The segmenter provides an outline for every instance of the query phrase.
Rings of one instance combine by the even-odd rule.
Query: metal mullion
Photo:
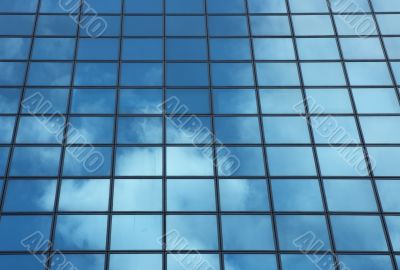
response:
[[[108,218],[107,220],[106,241],[105,253],[104,268],[106,270],[110,269],[110,256],[112,236],[113,205],[114,197],[115,176],[117,144],[118,131],[119,115],[119,108],[120,86],[121,76],[122,60],[123,40],[122,36],[124,29],[124,16],[125,0],[121,0],[121,9],[119,14],[120,18],[120,30],[119,43],[117,77],[117,83],[115,89],[114,117],[113,134],[112,154],[111,163],[111,173],[109,189],[109,195],[108,210],[106,214]]]
[[[255,56],[252,30],[250,16],[249,4],[248,0],[245,0],[246,21],[249,35],[248,39],[249,39],[251,54],[251,59],[253,72],[253,76],[255,88],[256,99],[259,128],[263,158],[264,168],[264,172],[266,179],[266,183],[268,188],[267,193],[269,202],[270,212],[269,216],[271,221],[272,227],[272,232],[274,240],[274,245],[275,249],[274,252],[276,261],[277,269],[282,269],[282,266],[280,250],[278,230],[277,226],[276,215],[277,215],[275,210],[272,191],[272,182],[270,178],[267,150],[266,149],[266,144],[264,131],[264,127],[260,94],[260,87],[258,83],[257,69]]]
[[[209,103],[210,111],[210,118],[212,134],[212,142],[211,146],[212,150],[213,166],[213,175],[215,194],[216,213],[214,214],[217,221],[218,241],[218,254],[219,258],[220,270],[224,270],[225,268],[223,237],[222,218],[220,200],[219,178],[218,165],[218,154],[217,147],[216,143],[217,139],[215,132],[215,126],[213,97],[213,93],[211,69],[211,61],[209,25],[209,18],[207,0],[204,0],[205,16],[206,39],[207,45],[207,56],[208,78]]]
[[[340,270],[338,264],[338,259],[336,255],[336,246],[330,217],[329,215],[327,199],[325,194],[320,165],[319,167],[319,162],[317,149],[313,132],[313,128],[311,122],[309,106],[307,99],[300,61],[299,53],[297,45],[297,37],[294,30],[294,26],[292,18],[291,8],[289,0],[285,0],[287,5],[289,24],[291,29],[292,35],[292,41],[293,43],[296,61],[300,83],[300,87],[303,99],[306,115],[307,124],[311,143],[311,147],[313,152],[313,158],[315,166],[317,173],[318,181],[324,209],[324,215],[327,229],[330,241],[331,250],[327,251],[332,255],[332,259],[335,269]]]
[[[331,21],[336,37],[335,39],[339,50],[340,59],[347,86],[348,84],[348,91],[353,110],[355,115],[354,118],[355,119],[359,137],[360,137],[361,147],[363,151],[363,155],[367,166],[368,172],[373,189],[374,192],[375,202],[378,208],[378,213],[373,216],[379,215],[381,221],[382,229],[384,230],[385,240],[388,246],[388,250],[391,254],[391,258],[392,264],[395,270],[395,258],[393,255],[393,250],[391,245],[390,238],[383,213],[382,206],[380,202],[377,188],[374,176],[373,168],[370,160],[367,147],[362,130],[360,121],[352,90],[352,87],[347,70],[346,64],[347,60],[344,59],[343,51],[342,49],[334,16],[331,12],[330,15]],[[378,25],[374,15],[374,21],[378,28]],[[373,8],[370,0],[368,0],[370,5],[371,9]],[[326,0],[328,4],[328,0]],[[329,7],[331,11],[330,6]]]
[[[162,269],[167,270],[168,256],[169,251],[167,249],[167,184],[168,186],[167,177],[167,145],[166,147],[167,137],[166,139],[167,134],[166,130],[167,124],[167,106],[166,102],[167,98],[167,92],[166,83],[167,79],[166,75],[167,71],[167,48],[166,23],[167,19],[166,12],[166,0],[162,0],[163,18],[163,37],[162,35],[163,41],[163,74],[162,97],[163,106],[162,111],[162,144],[163,142],[162,151]]]
[[[49,270],[51,267],[51,263],[54,252],[55,235],[56,231],[56,226],[58,215],[58,210],[62,181],[64,160],[67,147],[68,125],[69,118],[69,114],[71,110],[72,102],[72,93],[73,89],[76,66],[76,60],[78,51],[80,26],[79,23],[80,22],[83,3],[84,0],[80,0],[79,9],[78,20],[75,39],[74,58],[73,56],[71,76],[70,83],[68,87],[69,90],[67,104],[67,110],[65,116],[65,124],[61,148],[60,160],[57,181],[56,193],[53,212],[52,215],[52,222],[51,226],[49,239],[50,241],[49,254],[46,266]]]

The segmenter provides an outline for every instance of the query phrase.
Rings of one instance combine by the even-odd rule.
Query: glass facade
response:
[[[0,0],[0,269],[60,270],[65,269],[106,270],[313,270],[395,270],[400,268],[400,60],[400,0],[17,0]]]

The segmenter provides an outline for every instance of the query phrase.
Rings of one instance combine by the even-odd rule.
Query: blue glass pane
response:
[[[398,229],[400,225],[400,218],[397,216],[389,216],[385,217],[389,232],[390,238],[392,245],[392,246],[395,251],[399,251],[400,249],[400,233]]]
[[[372,270],[376,269],[385,270],[393,270],[391,261],[390,256],[382,255],[339,255],[339,260],[341,264],[341,270],[347,269],[360,270]]]
[[[340,40],[341,46],[343,53],[345,59],[384,59],[384,55],[382,49],[381,44],[378,38],[342,38]]]
[[[325,176],[364,176],[368,175],[368,171],[366,165],[363,150],[361,147],[317,147],[317,153],[321,170],[321,174]]]
[[[392,0],[388,0],[384,2],[375,0],[372,0],[373,8],[374,6],[374,11],[379,12],[399,12],[400,10],[400,4],[398,1]]]
[[[0,38],[0,59],[4,59],[23,60],[28,58],[29,51],[30,47],[30,42],[31,42],[29,38]]]
[[[124,63],[121,67],[121,84],[130,86],[134,85],[139,86],[158,86],[162,84],[163,70],[162,64],[156,63]]]
[[[162,106],[159,105],[164,103],[162,103],[162,90],[155,90],[151,89],[145,90],[139,90],[141,89],[133,90],[124,89],[119,91],[120,98],[119,99],[119,113],[128,114],[126,113],[139,114],[160,114],[162,111]]]
[[[211,67],[211,72],[212,82],[214,86],[254,86],[254,78],[252,65],[247,63],[231,63],[227,64],[223,63],[213,63]]]
[[[27,88],[24,94],[24,98],[22,102],[22,112],[26,113],[35,114],[49,113],[50,114],[61,114],[66,113],[67,107],[69,89],[39,89]]]
[[[121,0],[115,0],[111,1],[107,0],[85,0],[85,3],[83,7],[83,11],[87,13],[95,13],[93,12],[102,13],[119,13],[121,9]]]
[[[390,212],[400,212],[400,198],[398,195],[400,191],[400,181],[396,180],[378,180],[380,181],[376,181],[378,192],[379,190],[379,195],[381,204],[383,209],[383,211]]]
[[[72,98],[71,113],[87,114],[91,113],[100,114],[110,114],[115,112],[115,90],[111,89],[74,89],[72,94]]]
[[[113,211],[162,211],[162,180],[148,180],[150,179],[142,180],[138,179],[132,180],[127,180],[122,179],[118,180],[115,180],[114,187],[114,192]]]
[[[215,117],[214,120],[215,129],[215,133],[216,139],[220,141],[225,144],[242,143],[260,143],[261,141],[260,136],[259,121],[258,117]]]
[[[257,147],[217,147],[218,169],[219,175],[226,176],[264,176],[265,174],[263,156],[262,149]]]
[[[265,139],[267,143],[309,143],[310,141],[307,120],[301,117],[263,117]]]
[[[6,166],[8,161],[9,148],[7,147],[0,147],[0,176],[6,175],[5,174],[6,170]]]
[[[211,154],[211,149],[208,147],[167,147],[167,175],[172,176],[188,175],[193,176],[208,176],[213,175],[213,160]]]
[[[281,89],[277,90],[273,89],[267,90],[259,90],[261,107],[263,113],[278,114],[290,114],[297,113],[297,114],[305,112],[303,101],[302,92],[298,89]]]
[[[289,2],[290,4],[291,12],[298,13],[316,13],[329,12],[327,4],[328,3],[324,0],[308,0],[300,2],[295,0],[290,0]]]
[[[44,270],[44,266],[42,262],[45,262],[44,258],[43,261],[39,261],[34,255],[1,255],[0,258],[0,264],[7,269],[21,269],[40,270]]]
[[[162,39],[123,39],[122,56],[122,60],[163,60],[163,43]]]
[[[148,117],[122,117],[118,119],[118,143],[123,144],[129,143],[136,144],[162,143],[162,118]]]
[[[166,0],[166,13],[204,13],[204,8],[205,6],[204,1],[206,0],[193,0],[189,1],[185,0]]]
[[[276,263],[276,259],[274,255],[260,254],[225,254],[224,257],[224,265],[226,270],[246,270],[244,269],[261,270],[266,269],[273,270],[277,269]]]
[[[344,74],[342,68],[341,63],[302,63],[301,68],[305,85],[310,86],[314,86],[325,85],[329,86],[346,85]]]
[[[2,10],[2,12],[9,12],[28,13],[32,13],[36,12],[38,1],[39,0],[16,0],[12,1],[4,1],[0,3],[0,10]]]
[[[36,215],[34,216],[2,216],[0,220],[0,251],[32,251],[47,250],[50,233],[51,221],[52,220],[51,216]]]
[[[69,38],[35,38],[34,45],[32,55],[32,59],[49,60],[72,60],[74,56],[75,48],[75,39]]]
[[[245,4],[244,0],[232,0],[228,2],[224,0],[207,0],[207,12],[210,13],[244,13],[245,11]]]
[[[117,16],[109,16],[101,15],[101,17],[95,15],[89,16],[91,15],[85,15],[81,17],[81,23],[85,22],[86,27],[80,27],[80,36],[83,37],[91,37],[91,38],[100,36],[104,37],[109,36],[116,36],[120,35],[121,29],[121,17]],[[97,24],[93,22],[97,21],[95,20],[99,20],[104,23],[105,20],[107,27],[105,28],[103,27],[95,28]],[[95,29],[92,31],[92,26]]]
[[[378,210],[376,204],[372,186],[370,181],[366,180],[325,180],[324,183],[325,192],[329,210],[341,212],[345,211],[364,212],[373,212]]]
[[[319,116],[317,117],[311,117],[310,121],[312,125],[315,142],[318,143],[337,144],[360,143],[356,122],[354,117],[326,116]]]
[[[4,144],[8,144],[11,143],[13,133],[14,129],[15,117],[7,117],[4,116],[0,117],[0,143]]]
[[[399,14],[382,14],[376,16],[382,34],[385,35],[396,35],[400,34],[398,21],[399,23]]]
[[[255,91],[250,89],[231,89],[233,90],[225,89],[213,89],[213,108],[215,114],[253,114],[257,113],[257,108]]]
[[[4,211],[16,212],[47,211],[53,211],[56,189],[56,180],[10,180],[7,185],[7,189],[5,198]]]
[[[86,147],[69,147],[64,151],[66,151],[64,159],[63,175],[68,176],[107,176],[110,174],[111,158],[111,152],[112,152],[110,147],[94,147],[90,145]]]
[[[59,164],[60,156],[61,149],[56,147],[16,147],[14,150],[12,160],[11,162],[10,175],[15,176],[54,176],[58,175]]]
[[[128,36],[162,36],[163,32],[163,16],[124,16],[124,34]]]
[[[167,255],[167,264],[168,270],[182,270],[191,269],[194,267],[205,267],[214,270],[220,270],[220,265],[219,258],[218,254],[202,254],[199,253],[195,254],[187,254],[184,257],[179,254],[171,254]]]
[[[59,211],[107,211],[109,202],[108,201],[109,193],[109,189],[110,185],[109,180],[92,180],[88,179],[76,180],[71,180],[67,179],[62,181],[59,202]]]
[[[257,38],[253,40],[254,52],[256,60],[295,60],[295,55],[294,50],[293,43],[292,39],[288,38]]]
[[[220,206],[222,211],[268,211],[269,209],[268,191],[267,182],[264,180],[255,179],[257,180],[233,179],[227,180],[219,180],[220,200]]]
[[[47,0],[40,0],[41,4],[40,11],[42,13],[67,13],[72,11],[74,12],[79,6],[79,0],[64,1],[60,2],[61,1]]]
[[[394,75],[397,85],[400,85],[400,67],[399,63],[391,62],[391,64]]]
[[[59,215],[57,218],[54,247],[61,250],[104,250],[106,242],[107,216],[103,215]]]
[[[280,0],[250,0],[248,1],[249,7],[249,12],[252,13],[283,13],[287,12],[285,2]]]
[[[267,154],[270,172],[271,176],[284,176],[305,175],[303,176],[312,175],[316,175],[316,170],[314,161],[313,150],[309,147],[267,147]]]
[[[30,64],[28,76],[28,85],[35,86],[49,85],[50,86],[66,86],[70,85],[71,81],[72,64],[68,63],[59,63],[39,62],[35,62]]]
[[[334,17],[337,29],[339,35],[356,35],[360,37],[367,37],[371,35],[377,35],[377,29],[375,24],[374,19],[371,15],[367,14],[357,15],[347,14],[346,16],[336,15]],[[359,10],[357,12],[361,10],[356,7],[354,8]],[[333,2],[335,1],[330,1]]]
[[[396,49],[400,46],[400,38],[396,37],[386,37],[388,38],[384,38],[384,42],[387,52],[389,58],[394,59],[399,59],[400,57],[400,51]]]
[[[208,65],[201,63],[168,63],[167,66],[166,84],[170,86],[208,86]]]
[[[281,215],[276,217],[277,227],[279,238],[280,248],[283,250],[294,250],[303,251],[314,250],[315,248],[310,241],[304,241],[308,233],[312,232],[315,239],[318,239],[318,250],[330,250],[330,244],[326,221],[324,216],[313,216],[297,215],[285,216]]]
[[[178,90],[171,89],[166,90],[166,112],[173,115],[184,114],[206,114],[210,113],[210,103],[209,90],[183,89],[176,89]]]
[[[167,60],[207,60],[207,44],[205,38],[168,38],[166,41],[166,56]],[[151,53],[154,54],[154,52]]]
[[[75,72],[74,85],[84,85],[88,86],[101,85],[106,85],[111,86],[116,84],[117,78],[117,69],[118,65],[113,63],[77,63]]]
[[[65,124],[65,120],[64,117],[24,117],[26,116],[20,118],[17,136],[16,141],[19,143],[62,143]]]
[[[222,218],[222,229],[224,249],[227,250],[270,250],[274,249],[274,244],[272,232],[272,226],[270,216],[264,215],[224,215]]]
[[[298,50],[300,60],[339,60],[340,57],[336,41],[334,38],[298,38],[296,39]]]
[[[400,117],[393,116],[389,117],[381,117],[375,116],[373,117],[360,117],[360,121],[365,140],[366,143],[399,143],[400,139],[398,135],[400,132],[400,122],[399,124]]]
[[[125,0],[125,12],[134,13],[161,13],[163,9],[163,0],[142,1],[140,0]]]
[[[153,176],[162,174],[162,153],[161,148],[157,147],[119,147],[116,151],[116,170],[116,175],[121,176],[146,176],[151,175]]]
[[[119,215],[117,216],[113,216],[112,220],[111,243],[111,250],[161,250],[161,244],[160,239],[162,235],[162,220],[161,216],[157,215]],[[144,266],[148,263],[143,262]]]
[[[110,257],[110,261],[109,270],[122,270],[126,269],[135,270],[149,269],[156,270],[162,270],[162,254],[111,254]],[[142,4],[146,2],[140,1]]]
[[[256,36],[265,35],[277,36],[290,35],[291,33],[288,18],[285,16],[250,16],[250,22],[252,34]]]
[[[99,270],[104,269],[105,256],[98,254],[70,254],[64,255],[53,255],[51,263],[52,270],[56,270],[60,267],[69,267],[68,264],[73,265],[76,269],[95,270]]]
[[[331,216],[331,222],[337,250],[344,251],[351,251],[355,250],[364,251],[387,251],[387,246],[380,218],[377,216]]]
[[[0,34],[3,35],[31,35],[33,31],[33,27],[35,19],[35,15],[1,15],[0,18]]]
[[[259,85],[264,86],[296,86],[300,84],[298,72],[296,64],[292,63],[256,63],[258,81]]]
[[[209,215],[169,215],[167,218],[167,233],[167,244],[167,250],[178,250],[182,248],[179,243],[179,239],[186,239],[187,243],[186,247],[183,249],[194,250],[214,250],[218,249],[217,221],[215,216]]]
[[[168,117],[166,125],[167,133],[167,143],[177,143],[200,144],[211,143],[213,135],[211,131],[211,119],[208,117],[190,117]]]
[[[205,36],[206,31],[205,28],[205,20],[204,16],[166,16],[166,35],[171,36]]]
[[[0,113],[17,113],[18,109],[21,91],[20,89],[0,89]]]
[[[352,113],[353,111],[351,102],[349,94],[347,89],[306,89],[307,101],[310,113],[318,114],[335,113]],[[332,100],[339,101],[337,102],[332,102]]]
[[[61,16],[47,15],[40,15],[38,19],[36,30],[36,34],[41,35],[50,35],[75,36],[77,29],[77,25],[74,18],[66,15]]]
[[[210,60],[251,60],[250,44],[248,39],[240,38],[242,39],[236,38],[231,38],[227,39],[219,38],[211,38],[210,41]]]
[[[216,208],[215,201],[214,180],[181,180],[175,179],[177,180],[169,180],[167,183],[167,211],[215,211]]]
[[[301,255],[297,254],[284,254],[281,256],[282,264],[282,270],[307,270],[312,269],[327,270],[334,269],[334,260],[333,256],[327,254],[321,255],[315,254],[313,253],[312,255],[308,254]]]
[[[281,180],[272,180],[272,190],[274,202],[274,206],[276,211],[287,211],[291,212],[296,211],[322,211],[324,210],[321,193],[318,181],[316,180],[302,180],[298,179],[294,180]]]
[[[0,62],[0,68],[3,72],[0,73],[0,84],[3,85],[9,86],[10,85],[22,85],[23,83],[26,65],[25,63],[5,62]]]
[[[248,36],[248,31],[247,20],[245,16],[208,16],[208,31],[209,35],[214,36]]]
[[[370,159],[373,163],[373,168],[375,176],[400,176],[400,168],[398,165],[397,161],[400,157],[400,148],[396,147],[368,147],[368,151]]]
[[[388,69],[386,63],[382,62],[347,62],[346,66],[349,77],[350,83],[353,85],[392,85],[392,83]]]
[[[334,31],[332,26],[331,19],[329,15],[296,15],[292,17],[294,28],[295,33],[298,35],[311,35],[315,36],[328,35],[333,35]],[[300,5],[303,7],[305,5]],[[314,27],[309,27],[312,25]]]
[[[370,10],[369,0],[353,0],[354,5],[343,5],[343,3],[330,0],[330,6],[333,12],[343,12],[343,8],[346,7],[347,12],[369,12]]]
[[[109,38],[105,39],[97,38],[95,39],[80,39],[79,41],[77,57],[78,60],[117,60],[119,53],[119,39],[111,39]]]
[[[72,117],[69,119],[68,136],[67,143],[82,144],[107,143],[112,143],[113,137],[114,118],[110,117]]]

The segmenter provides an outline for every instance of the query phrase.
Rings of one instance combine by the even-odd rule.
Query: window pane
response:
[[[209,35],[214,36],[247,36],[248,34],[247,20],[245,16],[208,16],[208,27]]]
[[[298,270],[313,269],[315,268],[321,270],[329,270],[335,268],[334,260],[333,256],[324,253],[323,255],[313,254],[313,256],[310,260],[310,256],[307,254],[303,255],[295,254],[283,254],[281,257],[282,262],[282,266],[284,270]]]
[[[25,251],[29,250],[36,251],[43,250],[43,251],[48,249],[47,245],[36,246],[28,242],[24,242],[24,246],[21,241],[32,235],[38,233],[43,236],[40,243],[46,243],[46,241],[49,241],[52,216],[36,215],[34,216],[3,216],[0,220],[0,251]],[[28,238],[27,241],[32,240],[32,238]],[[13,264],[13,269],[15,266]]]
[[[166,56],[167,60],[207,60],[207,44],[205,39],[201,38],[168,38],[166,41]]]
[[[288,10],[286,10],[286,6],[284,2],[279,0],[248,0],[249,8],[249,12],[252,13],[284,13]]]
[[[36,33],[38,35],[50,35],[55,36],[53,35],[68,36],[75,36],[77,29],[77,25],[74,20],[70,16],[40,15],[38,18]]]
[[[211,67],[211,72],[212,82],[214,86],[254,86],[254,78],[252,65],[247,63],[232,63],[228,64],[222,63],[213,63]]]
[[[267,90],[259,90],[260,94],[261,109],[263,113],[276,114],[283,114],[304,113],[305,111],[303,103],[303,99],[301,91],[298,89],[281,89],[277,90],[273,89]]]
[[[380,42],[378,38],[341,38],[340,40],[341,46],[343,53],[345,59],[384,59],[382,48]]]
[[[250,22],[253,36],[265,35],[278,36],[287,35],[291,35],[291,32],[288,19],[286,16],[250,16]]]
[[[316,180],[302,180],[298,179],[294,180],[285,180],[272,180],[272,190],[274,202],[274,206],[276,211],[287,211],[291,212],[296,211],[323,211],[323,206],[321,193],[318,181]]]
[[[8,144],[11,143],[12,137],[14,130],[15,117],[6,117],[2,116],[1,118],[0,116],[0,143],[4,144]]]
[[[193,0],[189,1],[185,0],[166,0],[166,13],[204,13],[204,0]]]
[[[63,255],[56,255],[52,256],[52,270],[56,270],[59,267],[65,267],[63,266],[66,262],[75,267],[78,269],[97,270],[104,269],[105,256],[104,255],[96,254],[70,254],[66,255],[62,254]]]
[[[162,235],[162,218],[158,215],[117,215],[112,217],[111,247],[112,250],[161,250],[161,244],[159,240]]]
[[[106,242],[107,216],[103,215],[59,215],[57,218],[57,222],[55,234],[55,240],[54,247],[61,250],[104,250]]]
[[[220,269],[219,258],[218,254],[202,254],[196,253],[198,254],[186,254],[184,259],[178,254],[171,254],[167,255],[167,264],[168,270],[184,270],[193,267],[208,267],[209,269],[218,270]]]
[[[119,113],[124,114],[161,114],[162,110],[161,109],[160,104],[162,104],[162,91],[160,90],[146,89],[148,90],[132,89],[121,89],[119,92],[120,96],[119,101]]]
[[[15,176],[54,176],[58,175],[59,162],[61,149],[56,147],[16,147],[13,153],[13,157],[11,162],[10,175]]]
[[[341,251],[351,251],[355,250],[364,251],[387,251],[387,247],[380,218],[376,216],[331,216],[331,222],[336,244],[336,248]]]
[[[88,179],[78,180],[73,180],[67,179],[62,181],[59,203],[59,211],[108,211],[108,205],[109,189],[110,185],[109,180],[92,180]]]
[[[3,35],[31,35],[33,31],[33,28],[35,17],[34,15],[1,15],[0,18],[0,34]]]
[[[220,199],[221,209],[223,211],[268,211],[269,209],[268,192],[267,181],[259,179],[255,180],[235,179],[230,179],[228,180],[219,180]]]
[[[381,255],[340,255],[338,260],[342,263],[343,267],[346,267],[350,269],[357,270],[371,270],[375,269],[386,270],[393,270],[391,260],[389,256]]]
[[[205,20],[204,16],[166,16],[166,35],[169,36],[205,36],[206,31],[205,28]]]
[[[346,83],[341,63],[302,63],[301,68],[304,80],[304,84],[308,86],[317,86],[324,85],[331,86],[342,85],[346,85]]]
[[[327,15],[296,15],[292,18],[294,26],[294,30],[297,35],[312,35],[316,36],[323,35],[333,35],[334,33],[330,17]],[[300,5],[303,7],[305,5]],[[312,25],[314,27],[309,27]]]
[[[389,232],[390,238],[393,248],[395,251],[399,251],[400,249],[400,234],[398,230],[398,229],[400,225],[400,218],[397,216],[387,216],[385,217]]]
[[[258,81],[259,85],[264,86],[296,86],[300,84],[298,74],[297,66],[293,63],[256,63]]]
[[[71,113],[88,114],[94,113],[95,114],[110,114],[115,112],[115,90],[111,89],[74,89],[72,94],[72,98]]]
[[[293,42],[291,38],[255,38],[253,40],[255,59],[258,60],[295,60],[295,55],[294,51]]]
[[[84,12],[93,12],[93,10],[94,10],[99,13],[119,13],[121,9],[121,0],[107,1],[109,0],[85,0],[86,2],[84,6]]]
[[[211,125],[211,121],[209,117],[190,117],[168,117],[166,125],[167,133],[167,143],[179,143],[198,144],[211,143],[212,139]]]
[[[67,12],[65,10],[66,8],[73,9],[70,7],[76,7],[76,5],[78,5],[79,0],[75,0],[69,1],[68,2],[67,6],[66,3],[62,5],[59,4],[59,2],[56,2],[52,0],[43,0],[39,1],[41,2],[40,12],[43,13],[63,13]]]
[[[63,63],[35,62],[30,64],[28,76],[28,85],[37,86],[47,85],[52,86],[66,86],[70,85],[71,80],[72,64],[68,63]]]
[[[28,117],[20,117],[17,137],[16,139],[17,143],[62,143],[65,124],[65,120],[64,117]]]
[[[347,89],[306,89],[307,101],[309,108],[310,113],[320,114],[333,113],[352,113],[353,111],[351,102],[349,94]],[[338,101],[333,103],[332,100]]]
[[[122,56],[122,60],[163,60],[163,44],[162,39],[123,39]]]
[[[296,39],[298,50],[300,60],[339,60],[340,57],[336,41],[334,38],[298,38]]]
[[[387,52],[389,58],[394,59],[399,59],[400,57],[400,51],[396,49],[400,46],[400,38],[396,37],[386,37],[388,38],[384,38],[384,42]]]
[[[120,270],[129,268],[131,270],[140,270],[145,269],[162,270],[162,254],[111,254],[110,257],[110,261],[109,270]],[[143,0],[139,2],[144,3]]]
[[[383,210],[383,211],[388,212],[400,212],[400,198],[398,195],[400,191],[400,181],[396,180],[378,180],[380,181],[376,181],[378,192],[379,190],[379,195]]]
[[[396,161],[400,158],[400,148],[396,147],[368,147],[368,152],[371,160],[373,160],[375,166],[373,167],[375,176],[400,176],[400,169]]]
[[[267,147],[267,153],[270,172],[271,176],[277,176],[312,175],[316,175],[316,171],[312,149],[309,147]]]
[[[95,39],[80,39],[79,44],[77,58],[79,60],[117,60],[119,52],[119,39],[108,39],[97,38]]]
[[[176,232],[167,234],[167,250],[178,250],[182,249],[182,246],[178,244],[179,239],[186,239],[187,245],[183,248],[186,250],[214,250],[218,249],[218,242],[217,223],[216,216],[210,215],[167,215],[167,232]],[[179,235],[176,235],[177,231]]]
[[[44,270],[44,266],[41,261],[37,259],[34,255],[4,255],[0,256],[0,264],[5,267],[11,269],[21,269],[40,270]]]
[[[386,63],[380,62],[347,62],[346,66],[349,76],[350,83],[353,85],[391,85],[392,83]]]
[[[170,86],[208,86],[208,65],[201,63],[167,63],[167,69],[166,84]]]
[[[124,35],[129,36],[162,36],[163,32],[163,16],[124,16]]]
[[[0,176],[4,176],[6,171],[6,166],[8,162],[9,148],[5,147],[0,147]]]
[[[167,211],[215,211],[216,207],[215,202],[214,180],[177,180],[168,180],[167,185]]]
[[[161,0],[144,1],[136,0],[125,0],[125,12],[132,13],[161,13],[163,5],[162,6],[163,1]]]
[[[210,99],[208,90],[188,89],[167,89],[166,92],[167,96],[166,105],[166,109],[167,113],[174,115],[183,114],[210,114]]]
[[[277,268],[276,263],[276,259],[274,255],[266,254],[225,254],[224,257],[224,265],[226,270],[246,269],[259,270],[267,269],[272,270],[276,270]]]
[[[113,133],[114,119],[111,117],[72,117],[68,120],[70,125],[68,131],[68,143],[72,143],[76,144],[83,143],[81,144],[98,143],[112,143],[113,137]]]
[[[211,60],[251,60],[250,44],[248,39],[229,38],[211,38],[210,41],[210,56]]]
[[[113,211],[162,211],[162,180],[152,180],[148,179],[144,180],[125,180],[119,179],[115,180],[114,187],[114,194]]]
[[[398,134],[400,134],[400,117],[395,116],[391,116],[383,117],[376,116],[374,117],[360,117],[360,121],[366,143],[400,143],[400,138]]]
[[[162,143],[162,118],[148,117],[120,117],[118,120],[118,143],[123,144],[141,144]]]
[[[341,212],[345,211],[364,212],[372,212],[377,211],[377,207],[371,183],[369,180],[325,180],[324,185],[328,206],[330,211],[336,211]]]
[[[228,2],[224,0],[207,0],[207,12],[210,13],[244,13],[245,11],[245,4],[244,0],[232,0]]]
[[[266,143],[310,143],[310,139],[309,134],[307,120],[301,117],[263,117],[264,127],[264,132]]]
[[[117,81],[117,64],[111,63],[77,63],[75,72],[74,85],[91,86],[100,85],[111,86],[115,85]]]
[[[339,15],[335,15],[334,17],[337,29],[339,35],[356,35],[362,37],[367,37],[371,35],[377,35],[377,29],[373,17],[370,15],[365,14],[361,15],[355,15],[349,14],[345,16]],[[356,8],[358,13],[360,10]],[[365,4],[368,5],[368,3]]]
[[[290,0],[289,3],[290,1],[291,12],[298,13],[317,13],[328,12],[328,9],[327,4],[325,0],[308,0],[300,2],[295,0]]]
[[[337,144],[360,143],[357,126],[354,117],[328,116],[319,116],[317,117],[312,117],[310,119],[313,129],[314,138],[316,143]]]
[[[311,232],[315,235],[315,239],[318,239],[318,248],[321,250],[330,250],[330,244],[326,221],[324,216],[315,216],[295,215],[287,216],[281,215],[276,217],[277,227],[279,238],[280,248],[283,250],[299,250],[299,244],[297,241],[303,237],[308,233]],[[314,248],[311,244],[310,246],[300,246],[301,251],[307,251]]]
[[[262,149],[257,147],[217,147],[218,169],[219,175],[224,176],[264,176],[265,174],[263,156]]]
[[[258,117],[214,117],[215,133],[216,139],[220,141],[225,144],[242,143],[261,143],[260,136],[259,121]]]
[[[398,21],[399,22],[400,15],[398,14],[383,14],[379,15],[376,15],[379,26],[382,34],[385,35],[398,35],[400,34]]]
[[[45,211],[53,211],[56,191],[56,180],[9,180],[8,182],[3,211],[18,212]]]
[[[256,95],[254,90],[242,89],[244,90],[236,89],[231,90],[227,89],[213,89],[213,108],[215,114],[253,114],[257,113]]]
[[[66,113],[68,99],[69,89],[37,89],[29,88],[25,90],[24,99],[22,103],[22,112],[26,113],[35,114],[42,114],[46,113],[55,114],[61,114]],[[48,106],[49,102],[52,106]]]
[[[35,38],[33,50],[32,55],[32,59],[49,60],[72,60],[74,56],[75,46],[75,39],[69,38]]]
[[[2,10],[2,12],[18,12],[25,13],[36,12],[38,1],[39,0],[15,0],[11,2],[7,1],[3,2],[0,3],[0,10]]]
[[[19,104],[21,90],[19,89],[0,89],[0,113],[17,113]],[[27,89],[26,92],[28,92]]]
[[[162,64],[156,63],[123,63],[121,67],[121,84],[127,86],[158,86],[162,84],[163,70]]]
[[[0,69],[4,71],[0,73],[0,84],[3,85],[8,86],[17,85],[21,85],[23,84],[24,76],[26,65],[25,63],[3,62],[0,62]],[[31,65],[35,64],[36,63],[32,63]]]
[[[274,244],[272,232],[272,226],[270,216],[262,215],[224,215],[222,218],[222,230],[224,242],[224,250],[270,250],[274,249]]]
[[[30,39],[26,38],[0,38],[0,59],[24,60],[28,58],[30,46]]]
[[[170,176],[179,176],[183,175],[192,176],[208,176],[213,175],[213,160],[210,155],[211,149],[207,147],[199,148],[201,147],[167,147],[167,174]]]
[[[162,149],[158,147],[119,147],[116,151],[116,175],[119,176],[150,176],[148,175],[158,176],[162,174]]]

